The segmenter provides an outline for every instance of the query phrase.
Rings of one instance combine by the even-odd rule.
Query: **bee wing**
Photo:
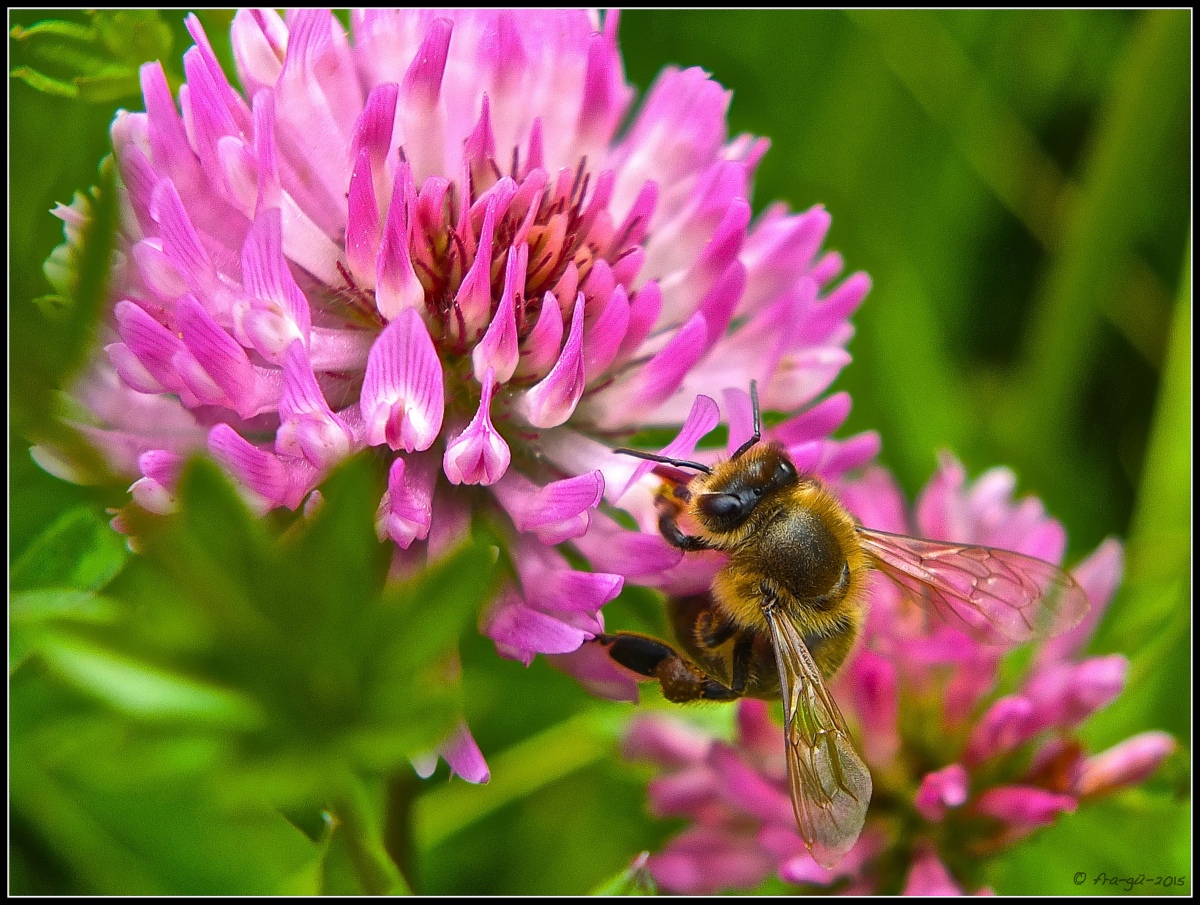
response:
[[[1008,550],[931,541],[859,527],[858,532],[863,547],[878,569],[922,601],[927,601],[942,617],[984,643],[1022,642],[1059,633],[1076,625],[1090,608],[1085,592],[1068,573],[1043,560]]]
[[[792,803],[800,832],[814,860],[825,868],[833,868],[855,843],[861,832],[872,790],[871,775],[853,747],[846,724],[792,618],[771,605],[763,608],[769,625],[779,672],[784,706],[786,757]]]

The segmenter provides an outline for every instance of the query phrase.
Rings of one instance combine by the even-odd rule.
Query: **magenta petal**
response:
[[[486,207],[478,246],[473,260],[457,291],[454,301],[455,307],[461,315],[465,332],[464,341],[475,341],[491,318],[491,270],[495,224],[498,214],[496,209],[500,199],[492,195]]]
[[[376,307],[386,320],[393,321],[405,310],[424,308],[424,290],[416,275],[410,254],[409,193],[407,175],[402,169],[390,200],[377,263]]]
[[[354,438],[349,426],[330,409],[321,391],[302,343],[295,340],[285,355],[283,370],[283,390],[279,404],[280,426],[276,434],[276,450],[279,454],[306,459],[315,468],[324,470],[346,458],[354,446]]]
[[[243,284],[251,297],[248,303],[239,303],[234,315],[241,334],[240,338],[270,361],[280,363],[288,346],[298,338],[307,346],[311,329],[311,312],[307,301],[291,274],[284,254],[281,215],[278,209],[266,209],[259,214],[247,235],[242,250]]]
[[[625,406],[632,404],[634,409],[657,407],[677,390],[685,377],[708,349],[711,338],[706,317],[702,312],[696,312],[677,332],[663,349],[656,353],[641,369],[635,379],[635,388],[624,402]]]
[[[433,512],[433,500],[437,476],[437,463],[432,454],[425,456],[411,456],[407,459],[396,457],[389,471],[388,488],[381,502],[376,518],[376,530],[381,539],[389,536],[401,549],[407,549],[416,540],[422,540],[429,536]]]
[[[777,440],[788,446],[798,443],[827,437],[844,423],[851,409],[851,399],[849,393],[841,392],[832,395],[801,413],[776,426],[772,431],[772,438]]]
[[[1001,698],[994,702],[977,722],[967,743],[964,758],[968,764],[978,764],[1014,750],[1032,737],[1039,728],[1035,721],[1034,706],[1028,698],[1014,695]]]
[[[914,807],[925,819],[934,822],[941,821],[945,816],[947,809],[959,807],[966,802],[969,791],[969,774],[961,764],[952,764],[940,770],[926,774],[922,780],[914,799]]]
[[[598,471],[558,481],[539,487],[511,469],[493,488],[493,492],[520,532],[534,532],[542,543],[552,545],[581,535],[586,532],[590,523],[589,511],[598,505],[603,495],[604,483],[602,474]]]
[[[364,147],[358,153],[351,176],[347,197],[348,213],[347,228],[345,240],[347,264],[359,287],[364,290],[373,290],[376,285],[376,273],[383,232],[382,222],[376,197],[370,151]]]
[[[584,350],[584,367],[586,379],[592,381],[606,370],[616,357],[629,324],[630,308],[624,287],[617,286],[608,297],[608,301],[603,311],[585,335]]]
[[[522,402],[522,411],[527,421],[533,426],[546,429],[563,424],[573,413],[586,387],[583,354],[583,331],[584,295],[578,294],[567,339],[557,361],[549,374],[525,393]]]
[[[712,739],[697,729],[685,723],[659,715],[640,715],[634,717],[622,740],[622,753],[626,758],[634,760],[647,760],[664,767],[680,768],[703,762],[712,744]]]
[[[460,776],[468,782],[477,784],[487,783],[490,778],[490,771],[465,721],[461,721],[448,740],[439,747],[439,753],[447,762],[453,774]]]
[[[218,324],[212,317],[190,294],[182,298],[177,307],[178,322],[183,341],[202,368],[221,388],[230,404],[243,419],[253,417],[259,409],[256,374],[243,347]]]
[[[1031,786],[1010,785],[992,788],[980,795],[974,806],[979,813],[1001,820],[1020,829],[1032,829],[1050,824],[1062,813],[1073,813],[1077,804],[1076,798]]]
[[[475,484],[490,485],[496,483],[507,471],[510,460],[510,452],[507,444],[493,426],[491,419],[490,408],[495,389],[494,372],[489,368],[484,377],[479,407],[473,419],[461,433],[447,445],[443,460],[443,469],[452,484]]]
[[[523,343],[520,353],[521,358],[516,371],[516,377],[540,379],[548,373],[558,357],[563,335],[563,326],[562,313],[554,293],[549,291],[544,294],[535,326]]]
[[[1154,773],[1162,762],[1178,748],[1176,740],[1167,733],[1160,731],[1147,731],[1129,738],[1109,749],[1085,760],[1077,787],[1077,793],[1081,796],[1097,796],[1140,783]]]
[[[657,574],[679,563],[683,552],[669,545],[659,534],[650,534],[624,528],[608,517],[598,512],[593,514],[587,534],[574,538],[575,546],[584,554],[593,570],[618,574],[628,578]]]
[[[134,369],[125,352],[110,346],[110,354],[119,373],[124,376],[128,373],[135,387],[144,382],[144,375],[148,375],[161,387],[171,391],[180,392],[185,405],[193,406],[197,403],[194,395],[184,385],[175,369],[174,360],[179,352],[191,357],[181,340],[142,308],[130,301],[121,301],[115,306],[114,313],[118,322],[118,331],[124,341],[123,347],[141,367]]]
[[[757,886],[771,873],[775,861],[752,837],[740,832],[737,827],[698,825],[684,831],[673,839],[663,851],[650,857],[647,862],[648,869],[664,890],[685,895],[710,895],[724,889],[745,889]]]
[[[281,505],[294,509],[299,505],[311,485],[316,472],[309,466],[288,468],[279,457],[250,443],[234,431],[229,425],[222,423],[213,427],[208,436],[208,450],[254,497],[262,509],[266,510]]]
[[[174,511],[176,502],[174,492],[185,458],[178,453],[166,450],[149,450],[138,457],[137,464],[143,476],[130,487],[130,491],[135,501],[147,511],[158,514],[167,514]]]
[[[902,895],[909,896],[957,896],[963,894],[963,889],[952,877],[933,849],[927,845],[922,845],[919,850],[906,882]]]
[[[583,644],[574,652],[546,656],[551,665],[574,678],[592,695],[610,700],[637,703],[639,699],[638,675],[616,664],[600,644]]]
[[[217,284],[217,274],[215,266],[190,218],[175,186],[170,179],[161,179],[154,189],[151,205],[151,214],[158,223],[164,252],[192,291],[202,298]]]
[[[476,378],[482,382],[484,373],[490,368],[494,371],[497,383],[505,383],[514,375],[519,359],[519,341],[516,319],[516,296],[520,288],[524,286],[528,251],[528,246],[523,244],[513,248],[509,252],[504,286],[498,309],[483,336],[472,352],[472,362]]]
[[[785,823],[793,820],[793,809],[788,792],[774,785],[740,759],[734,749],[723,743],[714,744],[709,754],[708,761],[716,776],[719,790],[728,805],[765,822]]]
[[[409,451],[429,449],[441,430],[444,408],[443,374],[434,344],[420,315],[414,308],[403,310],[379,335],[369,353],[361,395],[361,405],[368,445],[375,446],[386,444],[392,449]]]
[[[845,674],[844,682],[848,686],[857,711],[863,738],[864,753],[871,764],[883,767],[892,762],[900,745],[899,728],[899,706],[897,668],[890,660],[869,649],[863,649],[853,660]]]
[[[575,650],[594,634],[574,627],[558,619],[526,606],[515,592],[509,590],[496,604],[481,630],[496,642],[498,652],[507,657],[520,660],[528,666],[536,653],[568,653]]]
[[[1077,626],[1070,630],[1045,642],[1038,651],[1035,663],[1040,665],[1064,659],[1078,653],[1087,643],[1112,599],[1124,573],[1124,551],[1121,543],[1114,538],[1108,538],[1100,544],[1090,556],[1072,570],[1072,575],[1083,588],[1091,605],[1090,609]]]
[[[698,441],[714,429],[719,421],[719,410],[714,400],[705,395],[698,395],[694,401],[690,411],[676,438],[660,451],[660,455],[672,458],[685,459],[692,454]],[[648,460],[642,460],[638,464],[628,482],[616,497],[618,500],[637,482],[654,467],[655,463]]]
[[[1055,664],[1034,674],[1022,693],[1034,704],[1035,710],[1033,718],[1036,728],[1069,728],[1079,724],[1094,712],[1114,700],[1124,687],[1129,665],[1125,656],[1115,654],[1090,658],[1079,663]]]
[[[635,353],[646,339],[658,320],[662,307],[662,293],[657,281],[648,281],[637,290],[630,301],[629,324],[618,354],[618,359],[623,359]]]

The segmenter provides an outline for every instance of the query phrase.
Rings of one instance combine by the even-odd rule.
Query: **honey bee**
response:
[[[615,662],[659,683],[668,701],[731,700],[744,696],[783,700],[786,759],[791,798],[800,834],[816,862],[827,868],[835,866],[860,836],[872,790],[871,775],[853,746],[846,724],[826,685],[846,660],[865,620],[867,577],[873,568],[883,573],[921,604],[985,643],[1021,642],[1062,632],[1079,622],[1088,608],[1086,594],[1070,575],[1051,564],[1013,551],[919,539],[863,528],[816,477],[799,473],[781,444],[763,441],[756,387],[751,385],[755,432],[730,458],[713,466],[627,449],[615,451],[672,467],[656,469],[665,480],[656,497],[660,531],[668,542],[684,551],[717,550],[728,556],[709,593],[668,599],[669,616],[682,653],[659,639],[624,631],[596,637]]]

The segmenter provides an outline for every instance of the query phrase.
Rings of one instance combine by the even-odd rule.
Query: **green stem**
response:
[[[335,810],[345,842],[363,889],[370,895],[412,894],[411,888],[384,846],[382,832],[370,803],[367,792],[361,782],[357,782],[344,795]]]

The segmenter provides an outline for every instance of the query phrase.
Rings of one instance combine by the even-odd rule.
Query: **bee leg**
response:
[[[749,676],[749,670],[752,657],[754,638],[749,634],[742,634],[736,641],[733,652],[732,667],[732,679],[730,688],[738,697],[744,693]]]
[[[716,649],[732,638],[738,632],[738,625],[731,619],[719,617],[712,610],[707,610],[700,613],[694,627],[694,634],[698,642],[707,649]]]
[[[623,632],[609,635],[598,635],[595,640],[606,646],[609,656],[617,663],[639,674],[658,681],[667,700],[678,703],[700,700],[732,700],[741,696],[740,691],[735,691],[709,676],[664,642],[646,636]],[[741,687],[745,688],[745,675]]]
[[[659,529],[664,539],[670,544],[686,552],[711,549],[712,548],[699,537],[685,535],[679,527],[671,513],[662,513],[659,518]]]

